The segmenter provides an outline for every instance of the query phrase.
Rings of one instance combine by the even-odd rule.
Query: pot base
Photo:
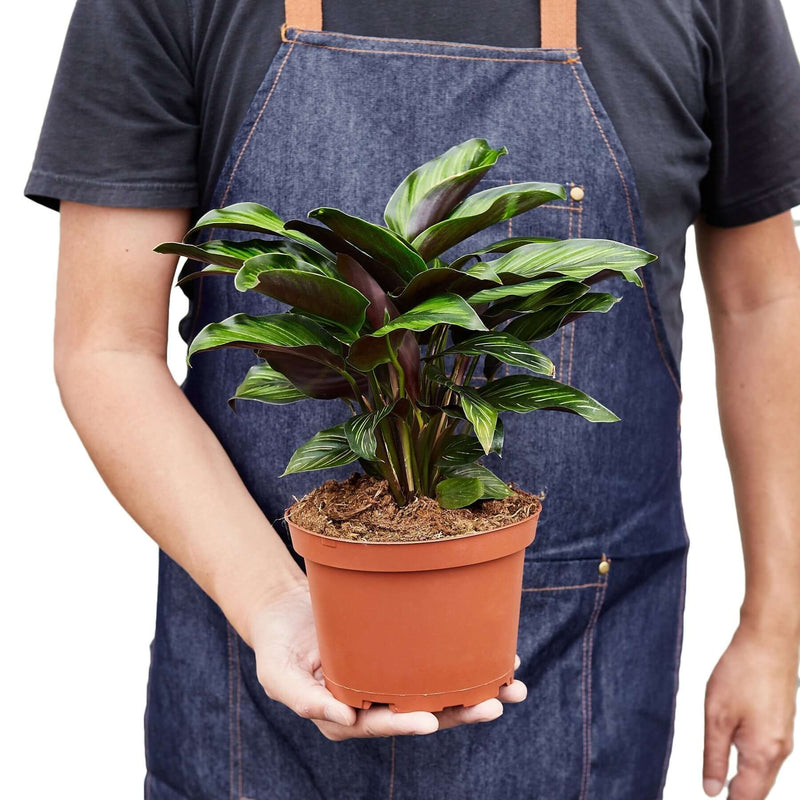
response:
[[[514,679],[514,670],[513,668],[504,675],[484,684],[460,690],[429,694],[385,694],[360,691],[335,683],[325,676],[325,685],[335,698],[355,708],[368,709],[374,704],[387,704],[392,712],[422,711],[437,712],[452,706],[471,706],[486,700],[497,697],[501,688],[512,683]]]

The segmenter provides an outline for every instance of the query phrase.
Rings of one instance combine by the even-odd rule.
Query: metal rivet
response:
[[[570,196],[573,201],[580,201],[584,198],[585,194],[584,189],[578,186],[574,186],[570,191]]]
[[[604,556],[603,559],[598,566],[598,571],[602,576],[608,573],[610,569],[610,563]]]

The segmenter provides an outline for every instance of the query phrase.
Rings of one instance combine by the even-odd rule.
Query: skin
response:
[[[245,487],[224,450],[173,380],[166,363],[168,312],[177,259],[151,252],[156,242],[180,240],[190,223],[189,210],[121,209],[62,202],[53,366],[65,411],[109,489],[144,530],[199,583],[256,653],[258,675],[267,695],[312,721],[328,739],[429,733],[456,725],[496,719],[507,702],[522,702],[528,690],[518,679],[496,698],[469,708],[397,714],[382,706],[358,711],[336,701],[323,685],[306,579]],[[749,226],[721,230],[697,220],[698,248],[714,334],[721,423],[734,485],[746,563],[746,593],[738,629],[708,683],[704,786],[721,791],[732,743],[739,752],[738,772],[729,789],[732,800],[764,799],[791,745],[800,634],[800,538],[793,490],[800,480],[799,427],[794,412],[800,402],[800,348],[792,330],[800,316],[800,260],[788,212]]]
[[[779,768],[792,749],[800,637],[800,516],[796,494],[800,481],[800,422],[796,413],[800,403],[800,345],[796,333],[800,310],[800,259],[791,216],[788,212],[748,225],[727,229],[713,228],[700,219],[696,224],[698,256],[709,309],[715,351],[717,390],[722,434],[731,471],[745,562],[746,587],[737,630],[707,684],[705,711],[704,788],[711,797],[720,793],[728,772],[728,759],[731,745],[738,751],[737,766],[727,796],[733,800],[763,800],[774,783]]]

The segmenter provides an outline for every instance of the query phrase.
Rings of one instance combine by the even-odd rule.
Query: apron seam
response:
[[[377,50],[362,48],[345,47],[307,42],[294,38],[288,41],[305,46],[338,51],[382,55],[395,55],[463,60],[500,62],[536,63],[567,64],[571,65],[577,62],[578,58],[570,58],[562,60],[548,59],[502,58],[496,58],[485,56],[467,56],[450,54],[418,52],[397,50]],[[563,50],[561,47],[556,49]]]
[[[587,800],[588,796],[591,771],[592,727],[592,672],[594,635],[598,619],[604,602],[608,580],[607,578],[599,582],[595,594],[595,604],[584,635],[583,648],[583,663],[581,689],[582,699],[583,734],[583,765],[579,800]]]
[[[587,588],[599,588],[605,584],[601,581],[597,582],[573,585],[560,585],[554,586],[522,588],[522,592],[543,592],[552,591],[575,590]]]

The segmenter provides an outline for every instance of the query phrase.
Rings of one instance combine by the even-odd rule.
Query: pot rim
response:
[[[297,503],[294,503],[284,511],[283,517],[287,524],[291,522],[294,527],[306,534],[341,543],[359,545],[374,545],[378,546],[397,545],[403,546],[410,545],[440,544],[453,540],[463,540],[478,536],[502,531],[516,526],[539,515],[543,507],[542,501],[537,498],[538,506],[536,511],[523,518],[502,526],[460,535],[451,535],[436,539],[426,539],[406,541],[359,541],[330,536],[307,529],[290,519],[289,512]]]

